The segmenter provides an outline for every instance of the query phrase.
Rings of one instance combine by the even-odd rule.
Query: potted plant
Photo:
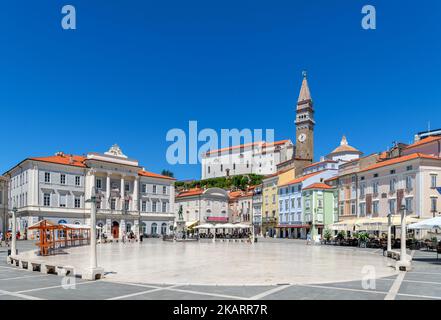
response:
[[[326,244],[330,243],[331,237],[332,239],[332,234],[331,230],[327,229],[325,229],[324,232],[324,236],[325,242]]]

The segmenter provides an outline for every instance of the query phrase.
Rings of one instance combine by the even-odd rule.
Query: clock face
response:
[[[303,133],[299,135],[298,138],[299,142],[304,142],[305,141],[307,136],[305,136],[307,135]]]

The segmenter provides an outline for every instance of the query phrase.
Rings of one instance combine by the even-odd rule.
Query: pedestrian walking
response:
[[[309,231],[307,235],[307,240],[306,245],[310,245],[311,243],[311,235]]]

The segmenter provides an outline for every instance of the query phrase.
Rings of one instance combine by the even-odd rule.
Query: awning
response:
[[[212,217],[207,217],[207,221],[220,222],[226,222],[228,221],[228,217],[216,217],[210,216]]]
[[[428,219],[415,223],[412,224],[408,226],[408,229],[416,229],[431,230],[437,228],[441,228],[441,217],[436,217],[434,218]]]
[[[196,221],[188,222],[185,223],[185,227],[191,229],[198,224],[199,221],[197,219]]]
[[[351,219],[341,221],[337,223],[330,225],[330,229],[333,230],[343,231],[354,230],[354,225],[356,231],[387,231],[388,222],[388,217],[365,217],[361,218]],[[401,226],[401,215],[393,215],[391,218],[391,226]],[[406,225],[411,224],[420,221],[417,216],[413,215],[406,217]]]

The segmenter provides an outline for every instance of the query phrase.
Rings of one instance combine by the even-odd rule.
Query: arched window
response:
[[[141,227],[141,232],[142,234],[146,234],[147,232],[147,226],[145,222],[142,222]]]
[[[167,225],[166,223],[162,223],[161,228],[161,235],[166,235],[167,231]]]
[[[157,233],[157,225],[156,223],[152,223],[151,228],[151,233],[152,235],[156,235]]]

